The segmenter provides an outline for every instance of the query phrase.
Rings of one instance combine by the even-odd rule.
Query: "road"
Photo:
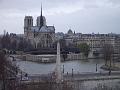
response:
[[[103,73],[89,73],[85,74],[87,73],[83,74],[64,74],[63,76],[63,80],[66,81],[83,81],[98,80],[107,80],[116,79],[120,79],[120,72],[112,72],[110,76],[108,73],[109,72],[105,72]],[[22,78],[23,80],[21,81],[26,82],[38,82],[51,81],[55,81],[55,78],[53,76],[55,75],[50,74],[48,74],[44,75],[46,74],[40,75],[36,74],[38,75],[28,75],[28,77],[22,76]],[[21,80],[21,76],[17,77],[20,79],[18,80]]]

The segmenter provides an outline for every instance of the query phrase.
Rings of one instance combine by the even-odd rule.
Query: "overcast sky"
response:
[[[47,25],[54,25],[56,29],[56,32],[62,32],[66,33],[70,27],[73,31],[74,31],[82,33],[93,33],[91,32],[98,33],[109,33],[111,32],[116,33],[120,33],[120,0],[0,0],[0,34],[2,34],[4,29],[5,30],[8,31],[10,34],[10,32],[17,33],[23,33],[24,31],[24,19],[25,15],[32,15],[34,19],[34,26],[36,23],[36,17],[40,15],[40,11],[41,3],[42,1],[43,9],[43,15],[46,17],[47,21]]]

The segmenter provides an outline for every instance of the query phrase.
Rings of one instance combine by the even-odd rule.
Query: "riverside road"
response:
[[[94,80],[92,81],[97,80],[107,80],[116,79],[120,79],[120,72],[111,72],[111,75],[109,75],[109,72],[105,72],[103,73],[92,73],[78,74],[73,74],[75,73],[71,74],[72,73],[64,74],[63,76],[63,80],[66,81],[85,81]],[[54,74],[38,75],[39,74],[35,75],[29,75],[26,77],[28,78],[21,81],[26,82],[33,82],[31,81],[38,82],[51,81],[55,81],[55,77]],[[25,78],[25,76],[22,76],[22,78]],[[20,77],[19,78],[20,80]]]

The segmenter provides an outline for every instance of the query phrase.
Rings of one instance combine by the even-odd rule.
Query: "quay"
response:
[[[96,81],[99,80],[97,81],[104,80],[114,80],[119,79],[120,81],[120,72],[112,72],[111,75],[107,75],[109,74],[106,72],[104,73],[95,73],[81,74],[75,74],[69,73],[68,75],[66,74],[63,75],[63,81],[68,82],[84,81]],[[21,80],[21,83],[25,83],[28,84],[32,82],[38,83],[41,82],[55,82],[55,80],[54,75],[50,74],[42,75],[44,74],[39,75],[38,74],[34,75],[28,75],[28,79],[26,80]]]

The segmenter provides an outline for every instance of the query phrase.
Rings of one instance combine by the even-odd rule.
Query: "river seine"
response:
[[[62,62],[61,65],[61,71],[63,71],[65,73],[72,73],[72,69],[73,69],[73,73],[94,73],[103,71],[99,68],[103,65],[104,65],[104,60],[98,59],[91,59],[87,60],[80,60],[70,61]],[[44,64],[46,63],[40,63],[25,61],[17,60],[17,64],[21,70],[29,74],[45,74],[52,73],[55,69],[56,64],[54,63],[50,63]]]

